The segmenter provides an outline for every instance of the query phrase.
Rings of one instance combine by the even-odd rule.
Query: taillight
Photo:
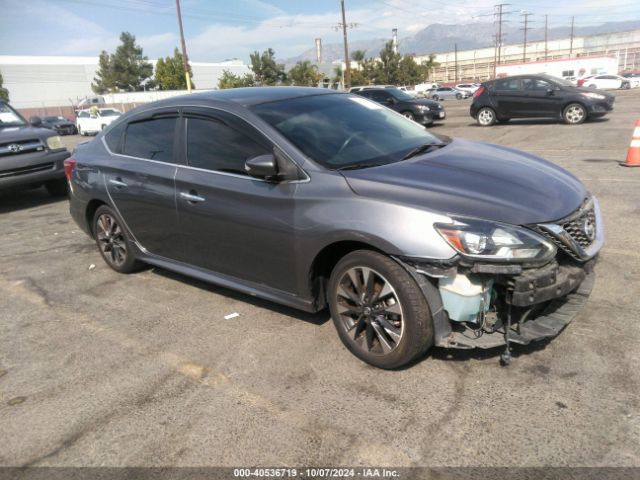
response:
[[[71,179],[72,172],[75,167],[76,163],[75,159],[71,158],[66,158],[63,163],[64,165],[64,169],[66,178],[69,180]]]
[[[485,87],[481,86],[474,92],[473,97],[475,98],[479,96],[485,91]]]

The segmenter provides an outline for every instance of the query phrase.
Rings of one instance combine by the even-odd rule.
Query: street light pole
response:
[[[345,78],[343,83],[345,90],[349,89],[351,85],[351,73],[349,57],[348,49],[347,32],[347,27],[345,15],[345,11],[344,0],[341,0],[342,23],[343,35],[344,46],[345,66],[344,74]]]
[[[189,74],[188,61],[186,49],[186,45],[183,30],[180,5],[180,1],[176,0],[176,6],[180,33],[182,50],[182,57],[187,87],[188,92],[191,93],[192,89],[190,76]]]

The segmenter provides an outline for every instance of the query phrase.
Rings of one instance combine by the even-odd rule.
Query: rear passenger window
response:
[[[495,90],[502,91],[516,91],[520,89],[519,84],[519,79],[502,79],[495,82]]]
[[[105,141],[110,150],[115,153],[121,153],[121,142],[122,138],[125,128],[126,124],[124,121],[113,127],[105,136]]]
[[[187,158],[190,166],[209,170],[246,175],[245,161],[259,155],[270,153],[271,149],[267,145],[252,138],[239,129],[214,119],[187,118]]]
[[[160,118],[129,123],[126,129],[123,151],[124,155],[170,163],[173,163],[173,149],[176,123],[178,118],[174,117],[172,118]]]

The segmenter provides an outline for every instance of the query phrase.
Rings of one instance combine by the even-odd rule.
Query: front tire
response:
[[[393,369],[405,365],[424,353],[433,343],[433,324],[429,308],[421,289],[405,269],[391,258],[376,252],[365,250],[357,250],[343,257],[333,269],[327,291],[328,301],[333,321],[342,342],[356,357],[371,365],[384,369]]]
[[[572,103],[565,108],[563,112],[563,119],[567,124],[571,125],[575,125],[583,123],[587,117],[587,113],[585,108],[580,104],[576,103]]]
[[[456,93],[456,99],[458,99],[458,100],[462,99],[462,94],[458,93]]]
[[[437,95],[433,95],[432,98],[434,101],[438,101],[439,100],[439,96]]]
[[[406,111],[402,112],[402,115],[407,118],[415,121],[415,117],[413,113],[410,111]]]
[[[495,111],[491,108],[487,107],[482,107],[477,113],[477,121],[478,125],[485,127],[494,125],[496,122],[496,115]]]
[[[135,258],[133,242],[128,234],[121,219],[110,207],[103,205],[98,208],[95,213],[93,223],[93,229],[94,235],[98,248],[103,259],[112,269],[120,273],[130,273],[138,270],[142,267],[142,263]]]

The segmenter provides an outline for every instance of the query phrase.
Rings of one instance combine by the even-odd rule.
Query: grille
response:
[[[596,224],[595,213],[592,206],[590,209],[578,217],[569,222],[562,224],[565,231],[583,248],[587,248],[593,243],[593,239],[591,239],[585,234],[584,229],[585,222],[588,220],[595,230]]]
[[[28,153],[35,151],[40,151],[44,150],[44,146],[39,139],[30,139],[26,140],[20,140],[12,142],[8,142],[0,144],[0,156],[9,155],[14,155]],[[16,151],[14,151],[13,146],[16,145],[20,148]]]
[[[28,174],[54,169],[54,162],[48,162],[41,164],[33,165],[26,167],[22,167],[6,170],[0,170],[0,178],[3,178]]]

